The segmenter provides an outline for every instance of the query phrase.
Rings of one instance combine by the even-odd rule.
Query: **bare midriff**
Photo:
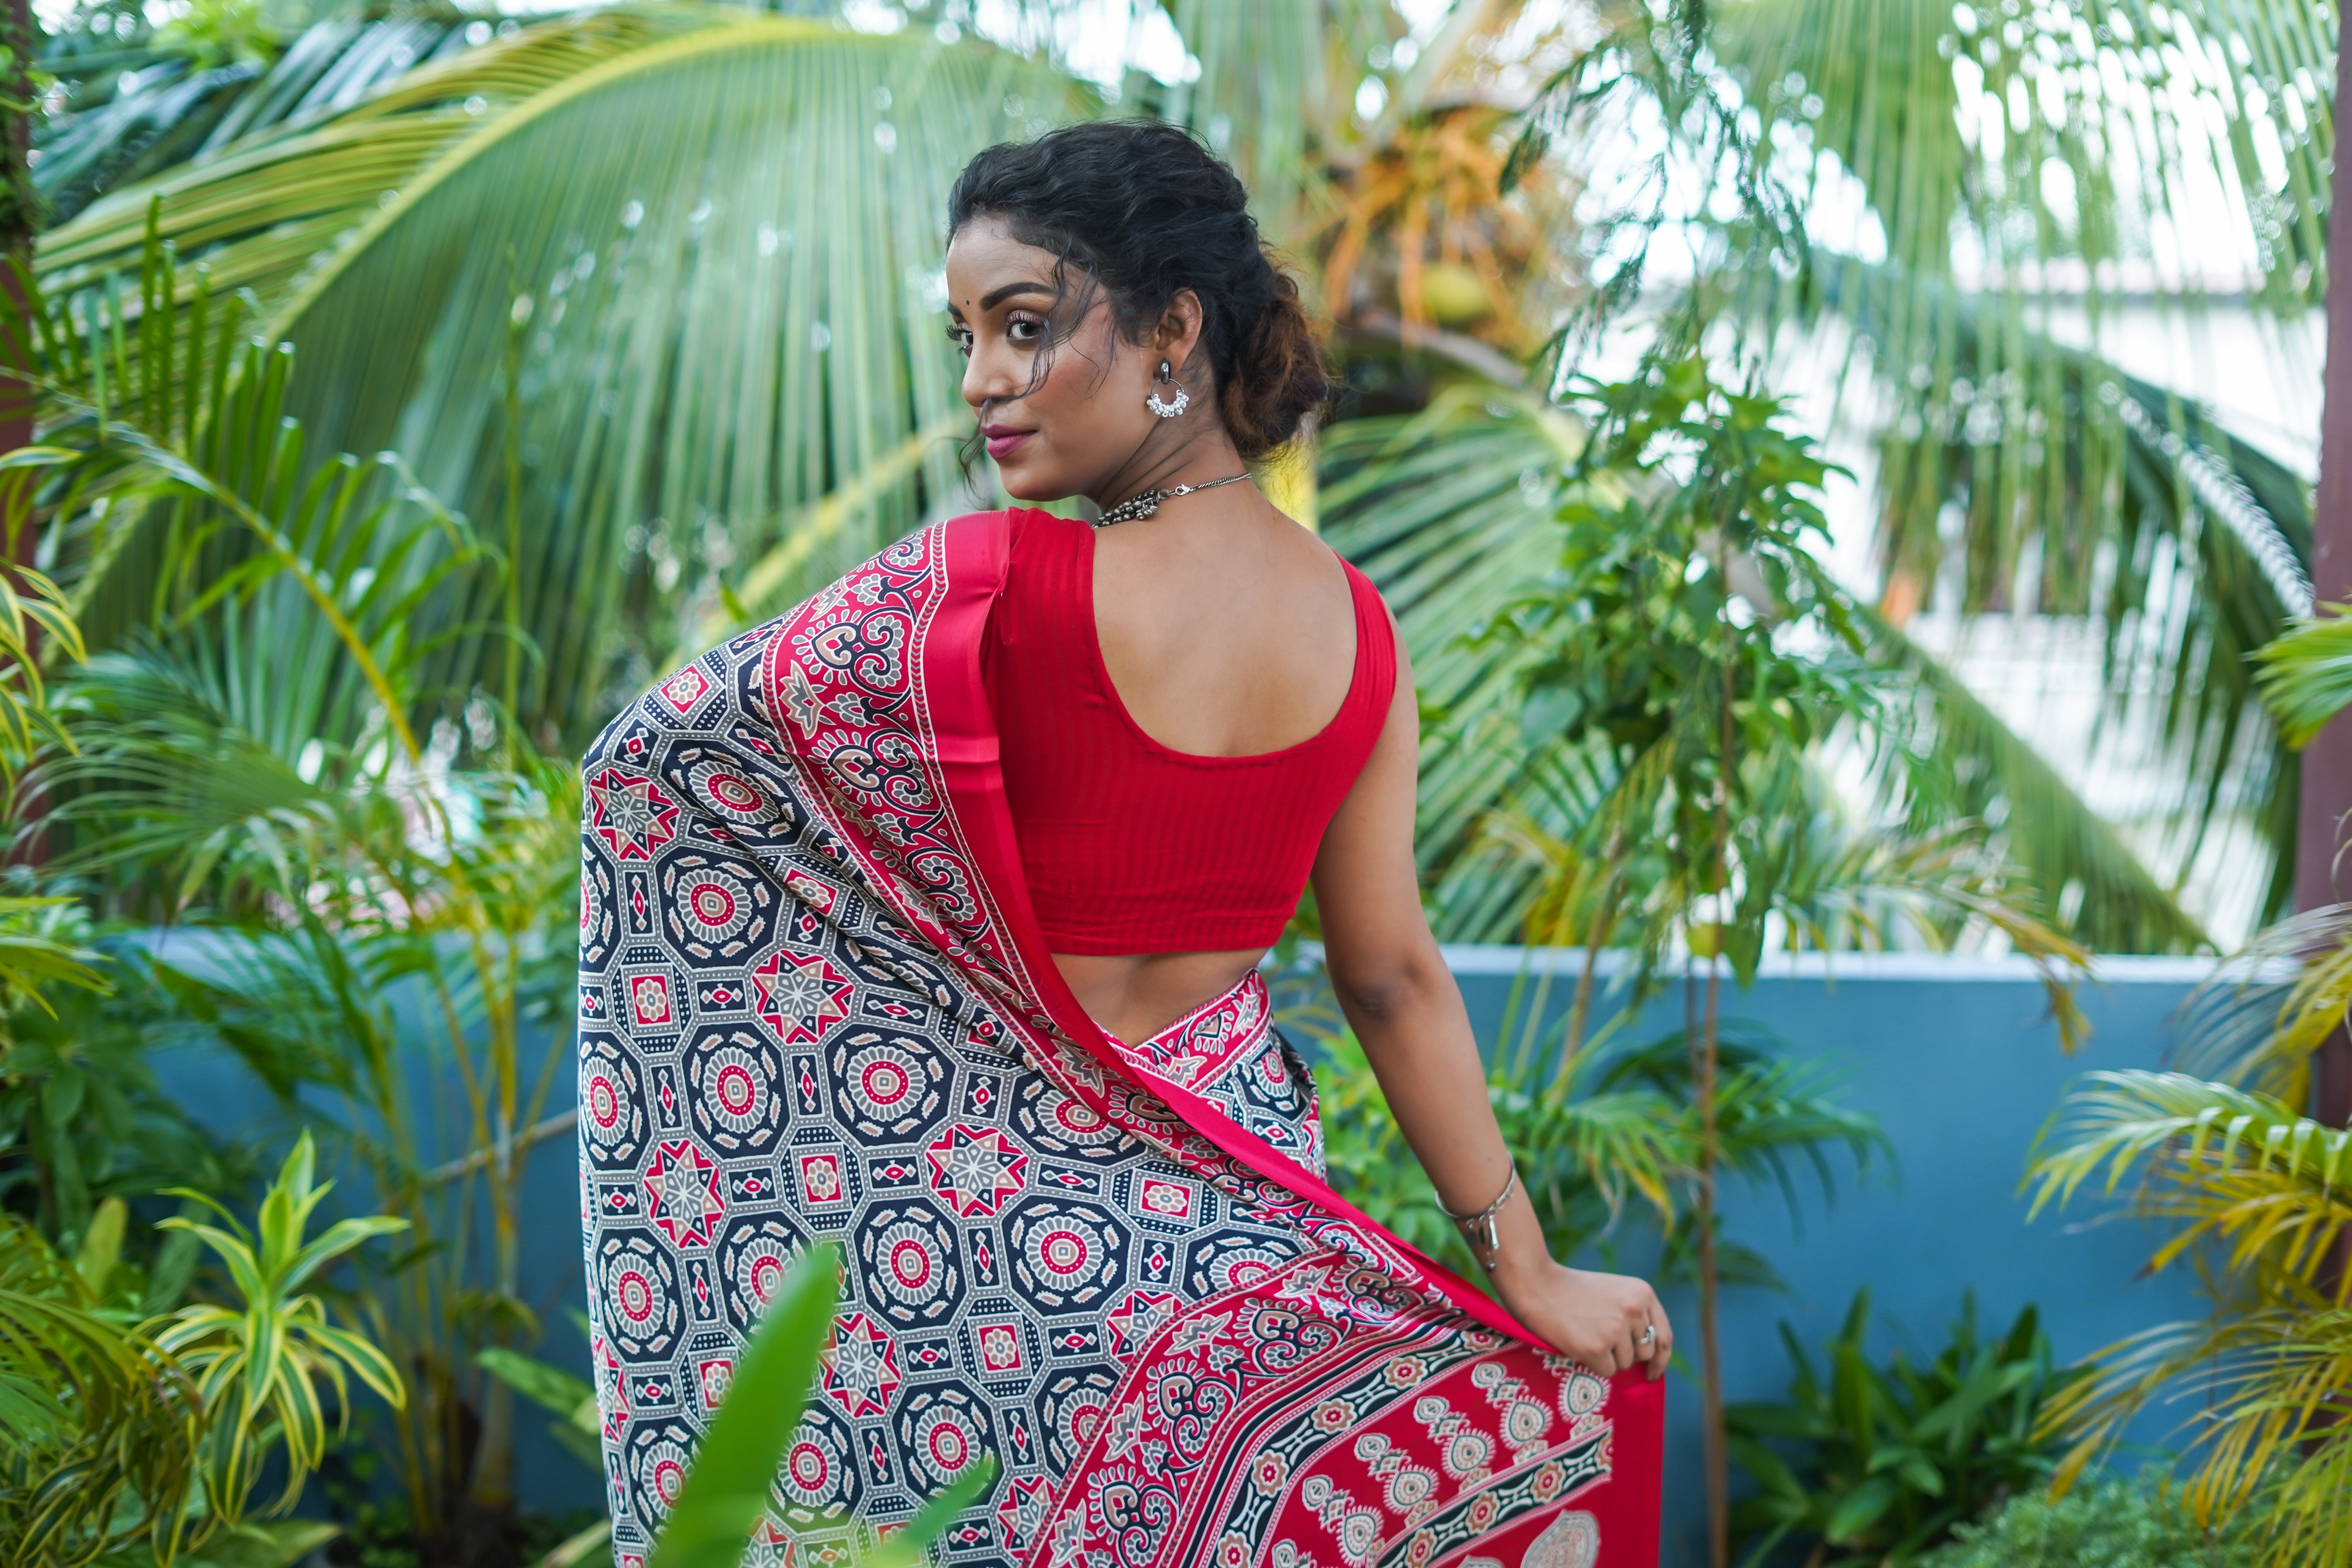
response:
[[[1124,1043],[1140,1043],[1233,987],[1265,955],[1262,948],[1240,951],[1107,956],[1053,954],[1053,959],[1081,1006],[1108,1034]]]

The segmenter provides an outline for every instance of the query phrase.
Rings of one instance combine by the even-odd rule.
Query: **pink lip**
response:
[[[998,426],[982,426],[982,433],[986,439],[986,447],[992,458],[1001,462],[1020,447],[1035,432]]]

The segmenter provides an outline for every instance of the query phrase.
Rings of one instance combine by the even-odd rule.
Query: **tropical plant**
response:
[[[2059,1462],[2060,1444],[2042,1429],[2044,1411],[2087,1375],[2080,1369],[2058,1369],[2031,1304],[1995,1339],[1980,1337],[1973,1296],[1966,1298],[1945,1348],[1932,1360],[1916,1364],[1898,1352],[1881,1366],[1869,1354],[1870,1292],[1858,1290],[1820,1369],[1787,1322],[1780,1330],[1793,1369],[1788,1394],[1780,1403],[1736,1405],[1727,1411],[1734,1456],[1757,1487],[1732,1512],[1748,1563],[1763,1563],[1786,1541],[1811,1548],[1807,1561],[1820,1568],[1910,1565],[2003,1500],[2041,1488]]]
[[[323,1457],[329,1418],[320,1386],[331,1390],[335,1421],[349,1420],[352,1378],[395,1408],[406,1398],[400,1373],[384,1352],[361,1333],[331,1323],[322,1300],[307,1289],[327,1266],[372,1239],[405,1230],[404,1220],[383,1215],[339,1219],[315,1238],[308,1236],[310,1215],[333,1184],[315,1180],[315,1147],[307,1131],[299,1139],[263,1199],[254,1229],[248,1230],[221,1205],[190,1189],[176,1194],[214,1210],[220,1226],[176,1217],[162,1222],[166,1228],[185,1228],[211,1251],[227,1274],[237,1304],[196,1303],[181,1308],[158,1327],[154,1342],[194,1379],[212,1422],[202,1449],[201,1482],[209,1514],[221,1524],[236,1525],[275,1455],[285,1477],[272,1512],[290,1510]]]
[[[455,695],[512,685],[531,732],[580,737],[715,615],[726,622],[710,572],[722,565],[748,612],[769,614],[909,527],[961,485],[946,437],[961,426],[953,362],[925,289],[940,264],[936,221],[953,172],[979,146],[1085,110],[1087,100],[1045,67],[976,41],[858,35],[816,22],[660,7],[550,23],[424,68],[339,116],[268,129],[96,205],[48,237],[40,265],[54,289],[137,263],[150,198],[163,197],[160,234],[205,267],[214,296],[250,289],[266,341],[298,341],[313,373],[284,388],[285,410],[331,449],[410,453],[423,484],[475,520],[500,520],[513,574],[424,598],[409,612],[415,637],[446,642],[431,683]],[[75,553],[68,575],[101,644],[146,621],[147,583],[136,548]],[[351,378],[352,353],[404,360],[406,370]],[[289,722],[332,730],[314,701],[292,703]]]
[[[0,1216],[0,1554],[28,1568],[77,1568],[115,1548],[144,1544],[157,1560],[169,1561],[186,1529],[185,1503],[197,1474],[207,1415],[192,1379],[147,1336],[102,1313],[100,1290],[75,1263],[59,1258],[38,1233],[13,1216]]]
[[[240,1152],[212,1138],[163,1087],[154,1069],[155,1052],[186,1035],[188,1022],[145,945],[135,938],[98,934],[79,907],[43,901],[26,935],[47,942],[107,984],[53,987],[0,1016],[0,1203],[59,1246],[78,1248],[98,1210],[110,1199],[140,1199],[173,1184],[194,1184],[215,1194],[243,1191],[250,1173]],[[155,1235],[140,1216],[132,1249],[153,1277],[150,1312],[180,1297],[198,1257],[196,1242]]]
[[[2336,1568],[2352,1560],[2352,1276],[2336,1261],[2338,1239],[2352,1222],[2352,1133],[2298,1115],[2273,1095],[2169,1072],[2095,1072],[2072,1092],[2032,1168],[2036,1208],[2064,1202],[2089,1181],[2111,1193],[2136,1169],[2133,1207],[2176,1228],[2149,1261],[2158,1269],[2194,1256],[2215,1308],[2205,1320],[2162,1324],[2104,1350],[2092,1359],[2097,1374],[2054,1405],[2049,1421],[2076,1437],[2062,1481],[2112,1443],[2133,1416],[2170,1394],[2197,1401],[2181,1423],[2200,1460],[2184,1490],[2192,1519],[2202,1528],[2239,1521],[2266,1561],[2305,1568]]]
[[[2231,685],[2293,591],[2294,480],[2166,395],[2017,332],[2026,263],[2114,255],[2107,221],[2181,158],[2125,167],[2114,138],[2060,139],[2080,221],[2048,224],[2032,137],[1984,131],[1987,83],[2024,126],[2091,127],[2087,82],[2144,70],[2149,31],[2247,49],[2156,111],[2159,132],[2215,104],[2252,168],[2270,122],[2290,185],[2325,144],[2326,104],[2296,73],[2318,58],[2315,29],[2264,5],[2123,9],[2136,33],[2073,4],[1995,21],[1970,6],[1768,4],[1609,6],[1502,165],[1487,105],[1578,42],[1503,0],[1415,32],[1385,0],[1176,0],[1168,9],[1202,74],[1173,88],[1129,79],[1120,103],[1192,124],[1248,172],[1274,232],[1314,263],[1366,410],[1409,410],[1401,423],[1348,419],[1322,433],[1326,517],[1389,591],[1441,711],[1423,779],[1439,921],[1448,935],[1640,933],[1652,975],[1680,952],[1746,962],[1781,936],[1868,943],[1902,918],[1941,940],[1964,923],[2058,952],[2041,921],[2122,947],[2197,946],[2174,875],[2230,791],[2280,799]],[[486,1163],[434,1168],[395,1132],[362,1145],[414,1218],[439,1200],[450,1239],[477,1179],[500,1202],[541,1121],[513,1043],[533,1002],[513,958],[541,938],[529,906],[557,856],[493,851],[470,801],[520,817],[557,794],[519,741],[576,739],[684,644],[708,642],[963,495],[940,437],[961,417],[928,300],[945,179],[972,146],[1101,106],[1049,58],[961,36],[951,5],[890,37],[686,8],[611,9],[522,28],[388,76],[355,54],[324,72],[377,84],[341,101],[286,77],[242,128],[90,204],[41,244],[40,437],[9,499],[111,661],[83,689],[107,754],[55,768],[63,832],[128,907],[237,925],[240,1037],[338,1079],[376,1127],[416,1129],[386,1074],[408,985],[434,997],[436,1047],[482,1063],[462,1119]],[[1727,299],[1749,320],[1860,322],[1896,415],[1881,473],[1897,573],[1883,608],[1793,616],[1720,584],[1759,553],[1683,541],[1678,589],[1652,559],[1583,563],[1699,629],[1680,672],[1698,705],[1637,714],[1678,742],[1661,773],[1580,744],[1572,681],[1548,681],[1579,634],[1522,593],[1559,560],[1561,505],[1705,531],[1694,494],[1602,397],[1569,417],[1512,361],[1574,299],[1624,302],[1635,238],[1672,230],[1701,240],[1697,307],[1671,318],[1667,342]],[[2140,672],[2183,675],[2160,728],[2196,809],[2160,877],[1900,631],[1941,561],[1925,543],[1944,500],[1966,521],[1965,603],[2193,606],[2168,647],[2116,631],[2108,659],[2121,712]],[[1603,102],[1662,105],[1672,156],[1728,174],[1726,221],[1664,204],[1570,228],[1576,148],[1624,141],[1550,135]],[[493,1385],[476,1458],[455,1436],[473,1348],[530,1326],[493,1279],[489,1313],[432,1339],[411,1419],[421,1519],[460,1489],[495,1500],[509,1405]],[[1876,700],[1891,831],[1856,826],[1803,747]],[[1807,240],[1813,195],[1840,165],[1891,243],[1885,263],[1850,265]],[[1839,698],[1820,726],[1738,695],[1717,636],[1769,664],[1809,625],[1792,693]],[[2302,196],[2273,228],[2279,278],[2318,257]],[[464,1296],[440,1265],[404,1310],[415,1335]],[[1766,411],[1736,437],[1819,476]],[[417,473],[359,471],[326,456],[340,449],[417,454]],[[1769,405],[1710,385],[1685,426]],[[1517,599],[1525,626],[1459,647],[1463,627]],[[1957,269],[1955,235],[1998,258],[1990,292]],[[241,345],[257,323],[266,343],[299,339],[305,369]],[[1586,423],[1623,477],[1615,491],[1589,471]],[[1914,132],[1943,162],[1924,184],[1898,150]],[[1013,9],[1044,37],[1069,6],[1033,0]],[[1562,1069],[1591,1047],[1586,984]],[[1728,744],[1698,706],[1732,693]],[[1698,1076],[1717,1064],[1711,982]],[[1800,563],[1780,592],[1825,586]]]
[[[267,128],[315,119],[350,104],[412,68],[492,38],[495,24],[445,5],[407,4],[375,16],[358,6],[320,7],[334,13],[287,33],[278,29],[294,8],[241,0],[196,0],[168,19],[130,4],[81,4],[49,29],[40,58],[47,90],[32,140],[32,182],[51,223],[68,221],[99,195],[142,180]]]
[[[283,412],[291,354],[249,343],[244,302],[215,303],[200,278],[177,312],[182,273],[151,235],[137,301],[52,300],[28,278],[16,382],[38,403],[42,443],[14,455],[8,518],[77,536],[100,554],[128,549],[146,574],[148,628],[83,672],[68,704],[79,751],[57,750],[36,773],[57,868],[89,879],[115,911],[223,927],[207,974],[165,966],[168,984],[288,1102],[308,1082],[340,1093],[352,1145],[381,1200],[412,1225],[417,1247],[373,1329],[417,1375],[416,1397],[396,1415],[414,1516],[429,1533],[473,1500],[495,1515],[509,1507],[512,1415],[504,1387],[472,1377],[472,1348],[535,1331],[519,1284],[522,1156],[551,1132],[541,1111],[563,1051],[530,1049],[533,1026],[563,1018],[561,924],[576,885],[576,777],[537,758],[478,693],[420,740],[429,663],[444,647],[416,623],[425,605],[503,565],[393,461],[305,466],[305,435]],[[403,1050],[418,1047],[460,1063],[453,1141],[478,1152],[449,1163],[433,1153],[441,1107],[414,1105]],[[478,1207],[489,1223],[478,1280],[466,1242]],[[457,749],[470,744],[478,765],[452,771]]]
[[[331,1390],[338,1420],[349,1413],[347,1373],[394,1404],[402,1397],[401,1377],[379,1350],[348,1329],[332,1325],[319,1297],[303,1288],[337,1258],[402,1222],[383,1217],[342,1219],[312,1238],[309,1217],[326,1190],[313,1182],[311,1144],[306,1135],[262,1196],[257,1236],[222,1210],[226,1229],[179,1220],[224,1262],[235,1304],[197,1302],[144,1321],[118,1306],[126,1297],[119,1256],[127,1214],[120,1197],[102,1204],[78,1256],[67,1262],[29,1226],[0,1215],[0,1552],[27,1568],[185,1563],[194,1568],[285,1568],[335,1534],[316,1521],[262,1524],[247,1517],[266,1461],[275,1455],[283,1488],[263,1513],[281,1513],[298,1499],[320,1456],[325,1419],[320,1384]]]
[[[1505,1054],[1490,1077],[1490,1099],[1556,1258],[1613,1247],[1632,1205],[1665,1241],[1660,1279],[1688,1282],[1695,1251],[1692,1189],[1697,1174],[1698,1129],[1684,1033],[1677,1031],[1636,1047],[1619,1043],[1592,1047],[1562,1070],[1549,1058]],[[1887,1151],[1872,1118],[1840,1105],[1822,1070],[1784,1055],[1777,1042],[1734,1021],[1725,1026],[1718,1100],[1718,1170],[1725,1177],[1778,1191],[1794,1206],[1797,1167],[1811,1169],[1825,1193],[1835,1189],[1832,1153],[1842,1149],[1861,1173]],[[1329,1169],[1340,1193],[1406,1239],[1475,1278],[1480,1274],[1458,1231],[1442,1218],[1433,1189],[1398,1132],[1379,1083],[1352,1033],[1343,1031],[1320,1042],[1316,1075]],[[1734,1283],[1777,1286],[1777,1278],[1761,1256],[1725,1240],[1726,1273]]]
[[[2038,1490],[2017,1494],[1977,1521],[1956,1525],[1951,1541],[1918,1560],[1922,1568],[2252,1568],[2253,1557],[2232,1533],[2197,1530],[2157,1484],[2106,1479],[2058,1497]]]
[[[2101,1351],[2091,1361],[2097,1373],[2053,1406],[2051,1422],[2074,1437],[2062,1484],[2116,1439],[2128,1421],[2161,1400],[2193,1398],[2200,1404],[2181,1423],[2200,1460],[2185,1492],[2196,1525],[2238,1531],[2265,1561],[2302,1568],[2337,1568],[2352,1560],[2352,1281],[2341,1242],[2352,1219],[2352,1133],[2298,1112],[2311,1099],[2314,1056],[2352,1008],[2352,911],[2338,906],[2307,911],[2264,932],[2190,1001],[2178,1070],[2091,1073],[2068,1096],[2031,1169],[2035,1208],[2069,1202],[2086,1183],[2113,1194],[2133,1173],[2132,1207],[2173,1229],[2150,1259],[2151,1272],[2192,1259],[2213,1308],[2205,1320],[2162,1324]],[[2290,743],[2303,745],[2352,698],[2341,677],[2343,615],[2306,617],[2260,651],[2262,691]],[[2292,984],[2276,984],[2276,966],[2294,965]]]
[[[2285,632],[2256,651],[2262,696],[2273,713],[2287,744],[2299,749],[2307,744],[2326,723],[2352,700],[2352,608],[2334,604],[2319,606],[2320,613],[2298,618]]]
[[[1717,1175],[1727,1150],[1720,1021],[1723,971],[1747,984],[1769,945],[1875,946],[1904,923],[1930,937],[1966,919],[1993,925],[2044,966],[2066,1038],[2079,1030],[2059,972],[2084,955],[2040,920],[1977,832],[1848,826],[1825,796],[1813,756],[1841,729],[1898,761],[1915,755],[1907,708],[1863,658],[1858,610],[1814,554],[1825,527],[1813,498],[1827,470],[1773,397],[1721,386],[1697,355],[1646,365],[1627,382],[1570,384],[1568,403],[1590,435],[1559,476],[1557,566],[1493,607],[1465,645],[1489,657],[1486,697],[1441,731],[1444,748],[1476,758],[1489,810],[1439,885],[1439,896],[1528,911],[1522,935],[1537,944],[1580,943],[1586,954],[1552,1070],[1572,1075],[1587,1045],[1595,974],[1603,948],[1631,949],[1623,1019],[1682,965],[1692,1017],[1682,1037],[1694,1121],[1686,1239],[1694,1255],[1710,1514],[1718,1562],[1727,1549],[1727,1470],[1719,1414]],[[1524,1063],[1545,1010],[1538,997],[1517,1049]]]
[[[546,1428],[558,1445],[599,1475],[603,1472],[602,1427],[593,1386],[575,1373],[504,1346],[490,1346],[479,1352],[476,1359],[482,1368],[525,1397],[557,1416]]]
[[[466,770],[433,780],[426,807],[462,826],[457,837],[417,835],[420,788],[388,745],[373,758],[312,746],[310,772],[253,732],[232,695],[159,650],[149,658],[101,658],[79,691],[106,736],[84,749],[84,789],[68,809],[90,858],[121,879],[190,889],[184,916],[210,927],[209,941],[174,975],[210,1030],[294,1107],[297,1092],[333,1111],[339,1136],[386,1206],[411,1223],[415,1245],[381,1271],[371,1266],[373,1334],[414,1372],[416,1397],[394,1417],[411,1517],[426,1535],[457,1527],[470,1507],[502,1512],[510,1485],[512,1415],[505,1386],[473,1374],[475,1348],[536,1336],[521,1279],[522,1178],[530,1150],[572,1124],[544,1110],[556,1075],[569,1059],[569,899],[576,899],[576,775],[513,749],[509,768]],[[448,1068],[422,1088],[410,1069],[420,1056]]]
[[[2190,163],[2251,192],[2249,230],[2303,237],[2263,254],[2277,289],[2315,235],[2302,195],[2327,108],[2304,88],[2316,35],[2274,9],[2042,6],[2022,20],[1924,5],[1841,5],[1823,26],[1786,0],[1616,6],[1547,23],[1506,0],[1416,26],[1384,0],[1184,0],[1167,8],[1201,74],[1172,88],[1130,73],[1119,105],[1190,123],[1240,162],[1275,237],[1314,264],[1359,409],[1418,408],[1458,384],[1475,406],[1523,380],[1517,359],[1576,300],[1622,302],[1638,291],[1642,239],[1694,237],[1702,268],[1692,322],[1727,296],[1782,320],[1854,323],[1895,411],[1887,462],[1888,623],[1862,622],[1870,663],[1906,672],[1933,747],[1887,786],[1918,830],[2006,818],[1999,843],[2059,925],[2112,948],[2199,946],[2178,889],[2214,816],[2242,800],[2273,845],[2289,833],[2275,755],[2242,702],[2242,661],[2292,596],[2300,484],[2179,399],[2041,342],[2017,314],[2034,265],[2128,252],[2165,205],[2158,172]],[[924,290],[938,264],[928,214],[963,151],[1098,106],[1054,65],[1072,4],[1030,0],[991,25],[1028,54],[962,35],[957,5],[916,7],[895,37],[679,9],[604,10],[490,37],[450,31],[396,79],[383,63],[425,37],[311,29],[193,155],[105,196],[43,239],[42,276],[68,291],[135,268],[147,196],[165,195],[164,232],[226,291],[253,289],[269,336],[299,339],[313,369],[290,405],[329,447],[417,453],[429,487],[498,532],[516,571],[433,599],[425,635],[447,634],[427,698],[507,691],[542,746],[582,734],[674,655],[782,605],[916,520],[966,501],[940,437],[961,418]],[[2179,693],[2156,726],[2183,791],[2160,842],[2118,835],[1899,630],[1942,558],[1924,522],[1948,498],[1969,518],[1966,601],[2071,607],[2095,591],[2116,626],[2189,578],[2174,645],[2111,637],[2110,681],[2118,715],[2154,669]],[[1449,431],[1355,432],[1326,431],[1326,457],[1370,457],[1349,527],[1408,550],[1423,493],[1387,481]],[[2091,79],[2140,75],[2150,29],[2251,61],[2235,84],[2181,76],[2128,136],[2090,114]],[[1520,559],[1552,503],[1511,498],[1526,447],[1486,475],[1494,528],[1437,530],[1464,577]],[[142,624],[137,556],[57,555],[105,646]],[[1864,220],[1902,241],[1869,266],[1808,242],[1809,213],[1859,188]],[[761,111],[726,121],[765,148],[824,145],[824,157],[703,156],[695,115],[740,100]],[[1675,150],[1638,179],[1596,162],[1645,113]],[[1497,103],[1566,57],[1506,167]],[[2232,138],[2156,160],[2126,153],[2200,118],[2210,103]],[[1739,193],[1722,223],[1668,200],[1692,168]],[[1458,631],[1416,592],[1394,592],[1417,650]],[[2079,567],[2106,546],[2059,534],[2086,517],[2123,566],[2094,585]],[[2065,213],[2024,175],[2048,153],[2074,181]],[[1978,133],[1992,92],[2032,134]],[[1960,269],[1969,244],[1998,258],[1990,291]],[[1483,883],[1487,914],[1513,921],[1509,879]],[[1432,776],[1433,808],[1483,806]],[[1921,183],[1906,135],[1949,177]],[[561,144],[566,178],[531,174]],[[694,300],[749,301],[749,320]],[[1832,149],[1834,176],[1798,154]]]
[[[2046,890],[2092,872],[2116,883],[2137,857],[2177,889],[2222,813],[2238,813],[2271,851],[2263,908],[2274,913],[2287,895],[2293,771],[2251,703],[2249,654],[2307,604],[2308,500],[2303,481],[2218,426],[2192,400],[2147,387],[2050,334],[2053,312],[2078,300],[2095,331],[2125,279],[2193,315],[2210,286],[2204,266],[2244,270],[2257,308],[2298,315],[2320,300],[2333,37],[2320,12],[2302,3],[1945,5],[1939,0],[1669,0],[1601,7],[1598,34],[1555,74],[1530,110],[1512,174],[1545,150],[1580,149],[1596,286],[1559,340],[1569,365],[1595,326],[1642,294],[1651,254],[1689,257],[1693,282],[1667,315],[1670,335],[1718,319],[1742,323],[1761,353],[1795,336],[1846,363],[1840,397],[1876,403],[1884,609],[1898,625],[1933,595],[1959,610],[2098,616],[2104,623],[2107,720],[2134,731],[2174,793],[2131,847],[2098,835],[2047,837]],[[1998,753],[1973,753],[2021,798],[2042,802],[2051,781],[2001,773]]]

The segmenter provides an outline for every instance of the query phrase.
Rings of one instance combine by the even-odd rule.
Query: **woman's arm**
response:
[[[1460,1214],[1482,1210],[1503,1191],[1512,1168],[1487,1098],[1486,1076],[1457,985],[1444,966],[1423,914],[1412,852],[1418,760],[1418,706],[1400,637],[1397,694],[1370,762],[1325,835],[1313,873],[1330,976],[1339,1005],[1357,1034],[1400,1127],[1447,1208]],[[1633,1278],[1565,1268],[1549,1258],[1534,1208],[1522,1184],[1497,1215],[1499,1247],[1492,1273],[1507,1307],[1554,1347],[1605,1375],[1647,1361],[1653,1377],[1664,1374],[1673,1331],[1649,1284]]]

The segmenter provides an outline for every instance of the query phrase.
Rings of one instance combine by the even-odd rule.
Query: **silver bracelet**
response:
[[[1500,1242],[1496,1220],[1501,1210],[1518,1185],[1518,1173],[1514,1160],[1505,1186],[1496,1199],[1480,1210],[1468,1214],[1457,1214],[1446,1208],[1441,1198],[1435,1203],[1441,1213],[1460,1228],[1482,1267],[1490,1273],[1496,1268]]]

